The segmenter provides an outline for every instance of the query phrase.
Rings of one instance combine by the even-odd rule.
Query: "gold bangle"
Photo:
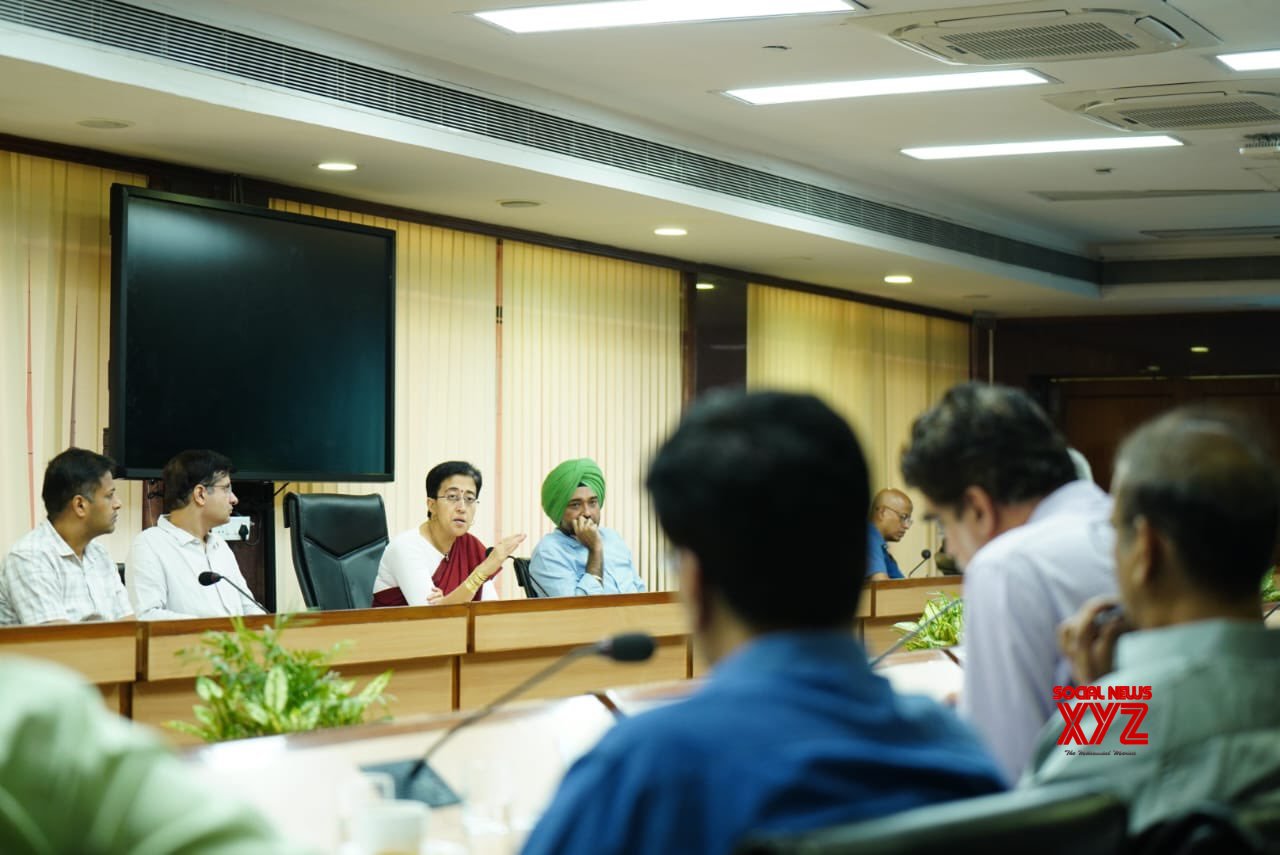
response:
[[[486,579],[480,574],[473,574],[464,581],[463,586],[467,591],[473,594],[482,587]]]

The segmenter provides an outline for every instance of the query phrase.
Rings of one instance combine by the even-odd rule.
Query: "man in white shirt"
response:
[[[115,465],[110,458],[83,449],[70,448],[50,460],[45,472],[41,494],[48,517],[15,544],[0,568],[0,624],[68,623],[95,620],[118,620],[131,617],[133,612],[115,564],[104,546],[93,540],[114,530],[120,505],[113,476]]]
[[[126,564],[126,587],[139,619],[154,620],[263,614],[263,610],[226,582],[247,590],[247,584],[228,545],[211,530],[229,521],[237,500],[231,482],[232,463],[227,457],[209,450],[188,450],[168,461],[162,473],[167,513],[161,516],[156,526],[145,530],[134,539]],[[211,570],[226,580],[207,586],[200,584],[199,576]]]
[[[1078,479],[1064,439],[1041,409],[1023,391],[970,382],[951,389],[939,404],[917,419],[901,463],[906,482],[925,493],[927,517],[944,526],[948,551],[965,571],[964,685],[960,708],[987,743],[1010,783],[1016,781],[1030,758],[1041,726],[1056,712],[1052,687],[1070,682],[1069,665],[1058,649],[1056,627],[1093,597],[1115,594],[1109,497],[1094,483]]]

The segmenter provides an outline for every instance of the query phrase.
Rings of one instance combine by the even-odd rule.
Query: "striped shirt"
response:
[[[131,616],[133,610],[115,564],[104,546],[94,540],[86,546],[83,558],[79,557],[47,519],[16,543],[0,568],[0,624],[36,624],[58,621],[76,622],[102,620],[117,620]]]

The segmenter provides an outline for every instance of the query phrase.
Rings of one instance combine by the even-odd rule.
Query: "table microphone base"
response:
[[[409,799],[422,802],[432,808],[446,807],[461,803],[461,799],[443,779],[428,765],[424,765],[412,782],[408,780],[410,772],[417,763],[416,759],[360,766],[362,772],[389,774],[395,783],[395,798],[400,799]]]

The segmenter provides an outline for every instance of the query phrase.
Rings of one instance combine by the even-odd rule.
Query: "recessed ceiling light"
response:
[[[883,280],[886,284],[913,284],[913,277],[906,275],[886,275]]]
[[[725,94],[753,105],[759,105],[852,98],[885,95],[949,91],[1042,84],[1055,81],[1028,69],[926,75],[919,76],[788,85],[728,90]]]
[[[510,199],[508,200],[499,200],[498,203],[501,207],[512,209],[534,208],[542,205],[540,201],[517,199]]]
[[[1259,70],[1280,69],[1280,50],[1261,51],[1218,55],[1216,59],[1236,71],[1252,71]]]
[[[665,236],[683,236],[687,235],[687,230],[679,227],[659,227],[654,230],[654,235]]]
[[[316,168],[324,171],[339,172],[348,172],[357,170],[358,166],[354,163],[338,161],[328,161],[316,164]]]
[[[1166,134],[1153,136],[1095,138],[952,146],[926,147],[903,149],[902,153],[913,158],[927,160],[1056,153],[1169,147],[1185,145],[1179,140]]]
[[[1190,352],[1198,354],[1205,354],[1210,352],[1210,348],[1208,346],[1199,345],[1195,346],[1190,346]]]
[[[79,121],[76,124],[83,127],[93,129],[110,130],[121,129],[130,127],[135,123],[124,120],[117,120],[101,118],[91,118]]]
[[[592,2],[537,6],[478,12],[474,13],[477,18],[516,33],[527,33],[733,19],[799,15],[804,14],[850,12],[858,8],[843,0],[613,0],[613,2]]]
[[[715,290],[716,287],[714,283],[708,282],[703,282],[699,281],[701,282],[697,282],[695,286],[696,290],[705,291]]]

